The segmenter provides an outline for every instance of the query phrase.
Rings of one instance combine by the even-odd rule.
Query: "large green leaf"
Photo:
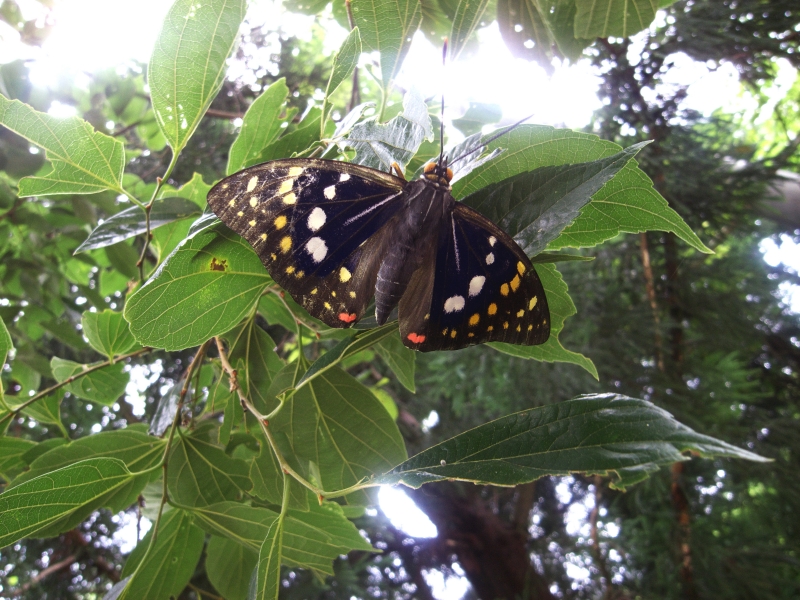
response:
[[[547,9],[540,0],[497,0],[497,23],[504,43],[514,56],[528,60],[534,60],[551,75],[553,73],[552,56],[553,37],[542,11]]]
[[[264,146],[257,158],[248,161],[247,166],[254,163],[289,157],[307,150],[320,139],[320,131],[321,109],[313,106],[305,115],[303,119],[295,129],[276,139]]]
[[[549,248],[592,246],[621,232],[643,232],[643,224],[647,224],[646,229],[670,231],[701,252],[709,252],[708,249],[658,193],[652,187],[652,183],[634,161],[630,162],[600,189],[573,224],[576,228],[568,227],[561,236],[567,235],[566,244],[554,239]],[[489,185],[519,174],[543,167],[588,162],[614,155],[621,150],[619,146],[590,134],[538,125],[522,125],[489,144],[488,149],[504,148],[505,152],[476,168],[453,185],[453,193],[456,198],[462,198]]]
[[[165,18],[151,57],[148,69],[148,80],[155,117],[161,130],[176,155],[185,146],[223,83],[229,57],[238,39],[238,31],[245,14],[246,0],[210,0],[203,2],[192,0],[176,0]]]
[[[261,545],[257,567],[257,584],[255,596],[251,596],[258,600],[278,600],[281,587],[280,569],[283,558],[283,533],[284,521],[281,517],[273,521],[266,537]]]
[[[352,0],[351,4],[354,20],[360,31],[361,39],[366,50],[380,52],[381,73],[384,90],[388,90],[391,82],[398,73],[410,46],[411,39],[419,26],[422,17],[420,0]]]
[[[5,364],[9,352],[14,348],[12,340],[3,320],[0,318],[0,364]],[[8,409],[3,393],[3,385],[0,385],[0,413],[4,410]]]
[[[640,143],[608,157],[590,162],[540,168],[530,172],[522,173],[489,185],[465,197],[463,202],[477,210],[496,223],[513,238],[529,256],[536,256],[567,226],[576,219],[581,209],[591,201],[593,195],[628,163],[646,143]]]
[[[280,117],[284,107],[289,91],[284,78],[280,78],[263,91],[250,106],[243,117],[241,129],[229,152],[228,158],[227,175],[233,174],[256,161],[264,148],[279,134],[282,121]]]
[[[129,352],[138,345],[130,332],[129,325],[124,319],[122,313],[107,309],[101,312],[85,311],[82,316],[82,329],[92,347],[112,360],[115,356]]]
[[[144,471],[159,464],[163,455],[165,441],[149,435],[143,431],[131,427],[113,431],[106,431],[80,438],[66,445],[60,444],[37,457],[31,462],[29,470],[19,475],[12,484],[16,487],[24,482],[87,459],[104,458],[112,458],[122,461],[128,470],[134,473]]]
[[[584,38],[629,37],[638,32],[647,28],[654,19],[659,6],[659,0],[574,0],[577,7],[574,27],[575,37]]]
[[[372,392],[339,368],[335,367],[320,374],[292,395],[270,426],[284,454],[300,472],[311,478],[318,471],[321,485],[325,490],[332,491],[343,489],[404,460],[405,446],[395,423]],[[347,496],[348,503],[370,503],[368,494],[360,492]]]
[[[403,484],[416,488],[433,481],[451,479],[506,486],[521,484],[549,475],[564,475],[575,472],[616,476],[614,486],[622,489],[645,478],[661,466],[689,459],[684,453],[690,451],[705,457],[728,457],[764,462],[768,459],[694,431],[678,422],[667,412],[646,401],[613,394],[585,395],[568,401],[516,413],[475,428],[427,449],[377,479],[382,484]]]
[[[398,332],[395,333],[380,340],[374,347],[374,349],[392,371],[403,386],[411,392],[415,392],[415,381],[414,377],[415,371],[416,352],[408,348],[403,344]]]
[[[195,346],[214,336],[227,332],[243,319],[252,308],[263,290],[271,281],[260,261],[251,248],[243,239],[226,228],[219,226],[211,230],[205,230],[186,240],[167,258],[148,281],[129,298],[123,314],[131,325],[131,332],[142,345],[175,350]]]
[[[0,497],[0,549],[25,537],[54,535],[60,531],[69,530],[100,506],[108,496],[131,482],[134,477],[120,460],[108,458],[97,458],[81,462],[38,477],[6,491]]]
[[[51,172],[43,176],[22,178],[19,184],[19,197],[39,195],[66,194],[90,194],[110,189],[122,194],[122,177],[125,161],[125,154],[122,142],[94,130],[90,124],[76,117],[61,119],[39,112],[17,100],[9,100],[0,94],[0,123],[34,144],[44,149],[53,168]]]
[[[205,561],[206,573],[209,580],[217,591],[227,600],[246,600],[251,576],[258,561],[257,553],[230,539],[212,535],[208,542]]]
[[[27,465],[22,456],[36,446],[36,442],[14,437],[0,436],[0,479],[7,483]]]
[[[692,247],[707,254],[712,252],[692,231],[675,211],[669,207],[667,202],[653,187],[652,182],[647,175],[638,168],[635,161],[630,161],[623,169],[596,194],[574,222],[562,231],[561,236],[551,242],[548,248],[553,250],[565,247],[587,247],[596,245],[622,232],[635,233],[654,230],[672,232]]]
[[[203,506],[227,500],[235,500],[252,487],[249,477],[249,465],[243,460],[230,457],[215,442],[214,436],[215,430],[207,424],[188,434],[183,434],[175,437],[169,458],[167,482],[170,496],[176,503],[185,507]]]
[[[597,379],[598,375],[596,368],[591,360],[583,355],[564,348],[558,338],[566,319],[577,312],[574,304],[568,293],[567,285],[553,264],[537,264],[535,268],[541,280],[544,287],[550,313],[551,331],[549,339],[543,344],[535,346],[514,345],[501,342],[492,342],[487,345],[501,352],[522,358],[539,360],[549,362],[565,362],[579,365],[591,374]]]
[[[359,533],[353,523],[346,519],[340,506],[329,501],[320,506],[313,502],[307,511],[289,510],[284,519],[283,563],[290,566],[312,569],[333,576],[333,562],[335,558],[352,550],[372,551],[372,547]],[[210,533],[231,539],[251,551],[257,552],[260,548],[278,514],[269,509],[244,505],[236,502],[223,502],[194,510],[198,524]]]
[[[451,30],[449,39],[450,45],[450,56],[451,60],[456,60],[477,28],[481,23],[485,10],[489,4],[489,0],[460,0],[457,7]]]
[[[148,554],[147,549],[152,539],[152,529],[136,547],[126,563],[122,573],[123,577],[132,576],[124,591],[118,596],[119,600],[170,600],[179,596],[192,576],[202,553],[204,542],[204,533],[193,522],[192,513],[177,509],[171,509],[163,514],[156,541]]]
[[[111,216],[93,230],[84,242],[75,250],[76,254],[94,249],[113,245],[147,231],[146,217],[143,210],[137,206],[131,206]],[[200,214],[201,210],[194,202],[181,197],[170,197],[155,201],[150,212],[150,227],[151,231],[176,220]]]
[[[120,362],[96,370],[77,378],[72,382],[64,386],[65,390],[80,398],[109,406],[113,405],[125,391],[130,378],[129,374],[123,370],[125,365]],[[53,356],[51,363],[53,374],[57,381],[62,382],[69,378],[80,374],[93,365],[85,365]]]
[[[356,152],[355,163],[389,172],[394,161],[404,168],[415,154],[423,140],[431,138],[433,134],[427,108],[420,94],[413,89],[405,94],[403,101],[403,112],[384,124],[372,120],[355,125],[348,137],[342,144],[354,148]]]

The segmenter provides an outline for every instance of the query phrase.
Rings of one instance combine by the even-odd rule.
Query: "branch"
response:
[[[78,560],[78,553],[75,553],[58,562],[52,564],[41,571],[29,581],[16,590],[9,593],[9,597],[19,597],[25,595],[33,587],[52,574],[69,566]]]

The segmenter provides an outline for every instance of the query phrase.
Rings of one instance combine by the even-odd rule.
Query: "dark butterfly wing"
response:
[[[543,286],[529,259],[514,241],[496,225],[469,207],[456,203],[451,215],[445,219],[435,251],[425,258],[400,303],[400,329],[404,344],[410,348],[425,351],[463,348],[470,345],[492,341],[500,341],[513,344],[532,345],[544,343],[549,338],[550,324],[549,312]]]
[[[208,196],[209,205],[222,221],[251,244],[274,280],[285,289],[314,316],[331,326],[344,327],[354,324],[364,313],[374,292],[377,272],[391,237],[377,234],[403,205],[404,180],[380,171],[343,162],[312,159],[285,159],[256,165],[228,177],[213,187]]]

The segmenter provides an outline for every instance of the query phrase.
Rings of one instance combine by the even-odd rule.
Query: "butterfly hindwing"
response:
[[[413,299],[404,297],[400,307],[400,328],[404,345],[422,351],[462,348],[474,344],[494,341],[530,345],[543,343],[549,336],[549,312],[543,287],[529,259],[514,241],[496,225],[469,207],[457,203],[440,232],[435,258],[424,262],[405,294],[413,293]]]
[[[376,235],[402,206],[403,180],[382,172],[342,162],[312,159],[289,159],[269,162],[246,169],[223,180],[209,192],[208,203],[222,221],[251,244],[275,281],[285,289],[314,316],[334,327],[350,326],[361,318],[374,291],[375,279],[389,236]]]

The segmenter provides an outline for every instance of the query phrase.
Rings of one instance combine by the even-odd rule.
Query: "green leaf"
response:
[[[647,28],[654,19],[659,6],[659,0],[575,0],[577,11],[574,28],[575,37],[592,39],[598,37],[605,38],[610,36],[617,37],[628,37]]]
[[[499,122],[502,117],[502,110],[499,104],[477,103],[471,102],[465,114],[461,117],[452,121],[453,125],[466,136],[473,135],[481,131],[485,125]],[[476,157],[480,156],[480,152],[476,152]],[[458,154],[452,154],[453,158]]]
[[[266,537],[261,545],[257,567],[257,581],[256,600],[278,600],[281,587],[280,572],[281,563],[283,559],[283,529],[284,521],[281,517],[273,521]]]
[[[202,210],[207,206],[206,196],[213,185],[205,183],[201,174],[195,172],[190,180],[179,188],[176,189],[168,185],[162,187],[159,197],[162,198],[176,196],[190,200]]]
[[[320,128],[321,110],[316,107],[312,107],[295,129],[266,145],[256,159],[249,161],[249,164],[264,162],[280,158],[290,157],[308,150],[312,145],[320,139]]]
[[[113,405],[125,391],[127,385],[130,379],[129,374],[124,371],[124,363],[116,363],[79,377],[64,387],[65,390],[80,398],[109,406]],[[93,365],[85,365],[53,356],[51,363],[53,374],[57,381],[62,382],[82,372]]]
[[[63,394],[59,393],[54,393],[48,395],[23,409],[23,414],[39,422],[57,425],[64,435],[68,435],[61,421],[60,408]]]
[[[504,180],[489,185],[465,197],[463,202],[480,212],[497,224],[512,237],[529,256],[536,256],[567,226],[576,219],[581,209],[591,201],[593,195],[629,162],[647,142],[632,146],[611,156],[590,162],[559,166],[543,167],[527,173],[521,173]]]
[[[19,197],[41,195],[66,194],[90,194],[110,189],[122,194],[122,177],[125,161],[125,155],[123,143],[94,130],[90,124],[76,117],[61,119],[39,112],[17,100],[12,101],[0,95],[0,123],[32,143],[44,149],[53,169],[47,175],[39,177],[24,177],[19,184]]]
[[[147,230],[145,213],[139,206],[131,206],[111,216],[93,230],[86,239],[73,253],[77,254],[98,248],[114,245],[124,240],[140,234]],[[201,209],[193,202],[182,197],[171,197],[155,201],[150,212],[150,231],[177,220],[201,213]]]
[[[252,494],[258,498],[273,504],[280,505],[283,495],[283,474],[274,453],[266,440],[262,437],[260,441],[260,454],[251,461],[249,475],[253,485]]]
[[[251,248],[243,239],[226,228],[220,226],[212,230],[205,230],[186,240],[168,257],[145,284],[129,297],[123,314],[131,326],[131,332],[142,345],[173,350],[197,346],[209,338],[229,331],[251,311],[263,290],[271,281],[260,261]]]
[[[402,341],[399,336],[399,331],[396,335],[390,335],[380,340],[374,347],[374,349],[396,376],[399,382],[407,389],[413,393],[415,392],[415,382],[414,378],[416,353],[403,345]]]
[[[359,33],[358,27],[354,27],[350,32],[342,44],[339,50],[334,57],[333,65],[325,93],[323,108],[323,118],[326,117],[325,105],[343,82],[351,76],[356,67],[362,51],[361,39]]]
[[[153,533],[152,528],[131,554],[122,571],[122,577],[132,576],[124,591],[118,598],[134,600],[142,599],[155,600],[170,600],[179,596],[191,578],[202,553],[204,542],[204,532],[194,524],[192,513],[174,508],[164,513],[160,525],[157,538],[153,543],[153,548],[147,552]]]
[[[238,380],[244,392],[259,410],[268,411],[274,409],[276,402],[274,396],[269,396],[268,392],[274,378],[284,366],[283,362],[278,356],[275,351],[276,344],[270,336],[256,324],[255,319],[250,319],[240,327],[233,330],[224,336],[230,343],[228,359],[238,370]]]
[[[0,318],[0,365],[5,365],[8,355],[14,348],[12,340],[3,320]],[[0,409],[8,409],[3,393],[3,385],[0,385]]]
[[[284,519],[283,563],[290,566],[312,569],[330,575],[334,574],[332,562],[341,554],[346,554],[352,550],[373,551],[372,547],[359,533],[356,527],[345,517],[341,506],[331,502],[324,502],[321,506],[313,502],[307,511],[289,510]],[[251,551],[258,551],[279,513],[265,508],[247,506],[236,502],[223,502],[194,510],[198,524],[211,534],[223,536],[236,542]]]
[[[362,42],[367,51],[378,51],[380,55],[381,72],[384,91],[387,93],[391,82],[398,73],[410,46],[411,39],[418,28],[422,18],[420,1],[416,0],[352,0],[351,4],[355,25],[359,28]]]
[[[206,551],[205,567],[208,578],[216,590],[227,600],[246,600],[251,576],[258,562],[258,554],[250,550],[230,539],[212,535],[209,540]]]
[[[238,499],[243,491],[249,490],[252,486],[249,477],[249,466],[244,460],[232,458],[225,454],[224,450],[214,443],[213,435],[215,431],[210,425],[198,428],[188,435],[182,433],[174,439],[168,462],[167,481],[170,496],[176,503],[186,507],[203,506],[226,500]]]
[[[652,183],[634,161],[630,162],[600,189],[572,225],[564,230],[561,237],[567,236],[563,242],[558,238],[547,247],[552,250],[564,247],[593,246],[624,231],[637,232],[647,229],[671,231],[700,252],[710,252],[691,230],[652,187]],[[622,149],[612,142],[604,141],[593,135],[568,130],[536,125],[521,125],[488,145],[488,151],[505,147],[504,153],[478,167],[453,184],[453,196],[462,198],[489,185],[519,174],[543,167],[594,161],[617,153]]]
[[[424,139],[429,139],[433,136],[430,119],[425,103],[417,91],[412,89],[405,94],[403,101],[403,112],[384,124],[372,120],[358,124],[352,130],[349,137],[340,144],[354,148],[356,152],[354,163],[378,169],[386,172],[390,170],[392,163],[396,162],[404,169]]]
[[[571,363],[581,366],[598,380],[598,374],[596,368],[591,360],[581,354],[565,349],[558,338],[566,319],[577,312],[574,304],[568,293],[567,285],[553,264],[541,264],[536,266],[536,271],[540,278],[544,287],[550,313],[551,331],[549,339],[543,344],[535,346],[527,346],[515,345],[499,342],[492,342],[487,345],[501,352],[522,358],[551,362],[564,362]]]
[[[576,473],[614,475],[619,489],[646,478],[661,466],[689,459],[682,453],[690,451],[704,457],[730,457],[762,462],[768,459],[694,431],[676,421],[670,414],[647,401],[614,394],[583,395],[568,401],[516,413],[475,428],[425,450],[377,479],[382,484],[403,484],[415,488],[432,481],[453,479],[483,484],[511,486],[532,481],[544,476]]]
[[[561,235],[549,244],[548,249],[555,250],[566,247],[590,247],[612,238],[622,232],[635,233],[646,231],[666,231],[671,232],[698,251],[709,254],[714,253],[697,236],[654,188],[652,182],[647,175],[638,168],[635,161],[631,161],[619,174],[605,185],[582,211],[580,216],[570,225],[562,231]]]
[[[65,531],[70,529],[103,504],[105,498],[131,481],[134,477],[120,460],[107,458],[98,458],[81,462],[33,479],[6,491],[0,497],[0,549],[26,537],[33,537],[46,532]]]
[[[313,478],[318,471],[322,489],[333,491],[348,487],[403,460],[405,455],[405,446],[394,421],[371,391],[342,370],[334,367],[319,374],[291,396],[270,426],[284,454],[304,476]],[[370,503],[370,498],[364,491],[346,496],[348,503]]]
[[[66,445],[60,444],[37,457],[31,462],[29,470],[19,475],[13,482],[14,487],[35,478],[87,459],[108,458],[119,460],[133,473],[145,471],[159,464],[163,455],[165,441],[129,427],[125,429],[101,432],[75,440]]]
[[[82,316],[82,329],[92,347],[100,353],[113,360],[114,356],[124,354],[133,350],[138,344],[130,332],[128,323],[124,319],[122,313],[107,309],[102,312],[85,311]]]
[[[381,326],[370,330],[360,331],[341,341],[334,347],[314,362],[296,384],[295,388],[299,389],[321,374],[337,365],[343,360],[369,347],[397,331],[397,321],[392,321]]]
[[[531,61],[535,60],[549,75],[553,75],[552,55],[553,38],[544,14],[549,7],[546,2],[538,0],[497,0],[497,23],[504,42],[509,51],[516,57]]]
[[[19,438],[2,436],[0,439],[0,476],[7,484],[18,473],[28,465],[23,458],[24,454],[36,446],[36,442]]]
[[[455,62],[480,24],[486,9],[489,4],[489,0],[460,0],[455,13],[449,38],[450,48],[450,60]]]
[[[232,174],[257,161],[263,149],[279,134],[282,121],[280,117],[284,107],[289,91],[284,78],[280,78],[264,90],[258,98],[250,105],[243,118],[241,129],[236,139],[231,146],[228,158],[227,175]]]
[[[151,57],[148,69],[148,80],[155,117],[161,130],[177,156],[195,130],[223,83],[227,67],[226,61],[238,40],[238,31],[244,17],[246,4],[245,0],[211,0],[199,3],[194,0],[176,0],[165,18]]]

